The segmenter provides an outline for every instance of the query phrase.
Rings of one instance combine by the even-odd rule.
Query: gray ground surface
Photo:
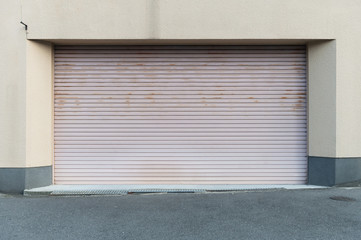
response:
[[[289,190],[225,193],[199,194],[167,194],[81,197],[31,197],[0,195],[0,239],[131,239],[251,239],[361,239],[361,188],[334,188],[323,190]],[[329,198],[334,196],[351,197],[356,201],[337,201]]]
[[[339,187],[361,187],[361,180],[357,181],[348,183],[341,184],[337,186]]]

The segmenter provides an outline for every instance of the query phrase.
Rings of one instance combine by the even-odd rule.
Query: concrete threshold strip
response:
[[[310,185],[52,185],[48,186],[24,190],[24,196],[63,196],[86,195],[117,195],[134,194],[157,193],[198,193],[221,192],[246,191],[269,190],[284,190],[307,189],[324,189],[329,187]]]

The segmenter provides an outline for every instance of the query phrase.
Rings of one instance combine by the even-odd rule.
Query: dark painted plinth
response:
[[[312,185],[331,186],[361,180],[361,158],[338,158],[318,157],[314,157],[310,156],[308,159],[308,184]]]
[[[0,168],[0,192],[7,193],[22,193],[26,189],[34,188],[38,187],[47,186],[52,184],[52,166],[43,166],[45,167],[21,168]]]

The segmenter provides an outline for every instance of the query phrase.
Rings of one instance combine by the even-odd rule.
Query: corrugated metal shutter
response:
[[[56,46],[55,54],[55,184],[302,184],[306,182],[307,163],[306,156],[306,59],[304,46]]]

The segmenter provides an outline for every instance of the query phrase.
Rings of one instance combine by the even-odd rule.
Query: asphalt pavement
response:
[[[319,190],[274,190],[247,192],[206,193],[196,194],[185,193],[165,194],[133,194],[118,196],[36,197],[26,197],[18,195],[6,195],[0,194],[0,239],[47,239],[167,239],[171,240],[182,239],[195,239],[199,240],[220,239],[284,239],[288,240],[297,239],[350,239],[361,240],[361,188],[356,188],[334,188]]]

